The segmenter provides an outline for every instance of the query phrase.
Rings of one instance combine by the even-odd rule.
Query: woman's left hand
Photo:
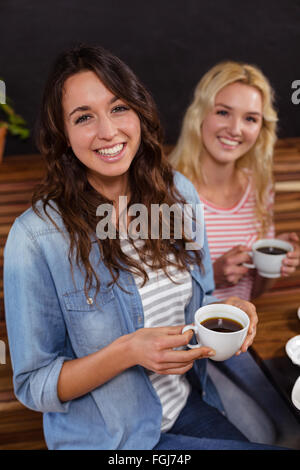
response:
[[[277,236],[276,238],[289,242],[293,245],[294,250],[287,253],[286,257],[283,259],[281,269],[281,274],[283,277],[287,277],[294,273],[296,269],[300,262],[300,252],[299,239],[298,235],[294,232],[290,233],[284,233]]]
[[[258,322],[258,318],[255,305],[249,302],[238,297],[230,297],[223,303],[227,304],[232,305],[239,308],[245,312],[249,316],[250,322],[249,327],[246,338],[240,350],[235,354],[238,355],[242,352],[246,352],[249,346],[253,343],[256,332],[256,327]]]

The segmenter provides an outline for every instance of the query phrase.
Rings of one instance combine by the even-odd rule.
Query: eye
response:
[[[86,115],[82,115],[78,117],[75,121],[75,124],[84,123],[82,122],[87,122],[91,117],[91,115],[85,114]]]
[[[257,118],[256,118],[252,116],[250,116],[246,117],[246,119],[247,121],[256,123],[257,122]]]
[[[224,110],[218,110],[216,114],[220,115],[221,116],[227,116],[228,115],[228,111]]]
[[[112,109],[112,113],[118,113],[126,111],[130,109],[127,105],[119,104],[121,105],[116,106]]]

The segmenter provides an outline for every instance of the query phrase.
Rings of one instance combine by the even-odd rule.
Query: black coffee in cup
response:
[[[228,333],[238,331],[244,328],[242,324],[237,321],[232,319],[226,318],[219,316],[221,317],[215,317],[207,319],[201,322],[201,326],[202,325],[208,329],[218,332],[223,332]]]
[[[257,248],[257,251],[265,254],[276,255],[283,255],[287,254],[288,250],[283,249],[278,247],[266,246],[261,247]]]

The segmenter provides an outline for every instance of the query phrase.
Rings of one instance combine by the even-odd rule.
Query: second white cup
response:
[[[248,253],[251,255],[253,260],[253,264],[244,263],[243,266],[250,268],[256,268],[258,272],[262,277],[271,278],[278,278],[282,275],[280,273],[282,261],[285,257],[288,252],[293,250],[293,246],[289,243],[285,241],[278,239],[262,239],[255,242],[252,246],[252,251]],[[280,250],[282,252],[280,255]]]

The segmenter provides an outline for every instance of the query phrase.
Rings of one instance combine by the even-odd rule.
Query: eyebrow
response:
[[[79,111],[79,112],[86,111],[90,111],[92,108],[90,106],[86,105],[82,105],[82,106],[77,107],[69,114],[69,118],[70,117],[75,113]],[[109,104],[113,104],[115,102],[120,99],[120,98],[116,96],[112,96],[114,97],[110,100]]]
[[[222,103],[216,103],[215,106],[221,106],[226,108],[230,110],[234,109],[233,108],[229,106]],[[262,116],[262,114],[258,112],[252,111],[247,111],[247,114]]]

